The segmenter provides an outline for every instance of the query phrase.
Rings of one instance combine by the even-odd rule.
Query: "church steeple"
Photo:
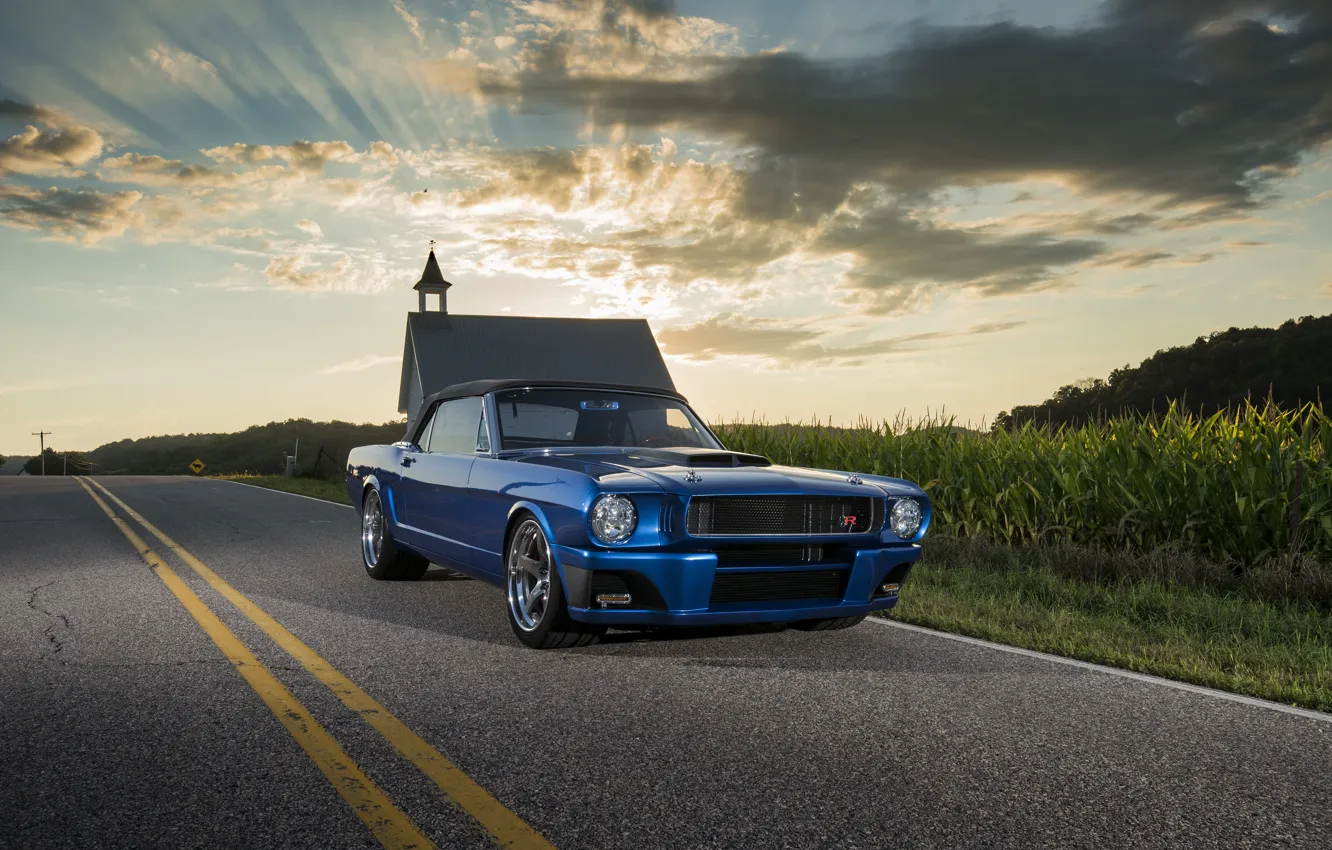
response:
[[[422,276],[413,288],[419,292],[419,312],[423,313],[427,312],[427,294],[439,294],[439,312],[447,314],[446,298],[448,289],[453,285],[444,279],[432,248],[435,240],[431,240],[431,247]]]

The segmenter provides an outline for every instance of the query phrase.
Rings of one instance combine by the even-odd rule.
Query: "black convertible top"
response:
[[[624,385],[596,382],[547,379],[488,379],[455,384],[444,388],[424,398],[408,422],[404,439],[410,441],[417,427],[421,411],[430,409],[435,402],[474,396],[481,396],[497,390],[527,388],[556,388],[587,389],[640,393],[668,397],[688,404],[686,398],[678,392],[661,388],[636,385]]]

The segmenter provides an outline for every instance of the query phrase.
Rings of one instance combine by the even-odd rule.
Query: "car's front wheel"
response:
[[[393,538],[385,516],[378,491],[372,486],[367,489],[363,498],[362,523],[362,544],[363,564],[370,577],[379,580],[419,580],[429,568],[429,562],[417,554],[399,548]]]
[[[569,616],[562,586],[545,534],[536,519],[529,516],[516,526],[509,538],[505,557],[507,610],[511,626],[516,636],[529,647],[540,649],[579,647],[594,643],[606,629],[572,620]]]

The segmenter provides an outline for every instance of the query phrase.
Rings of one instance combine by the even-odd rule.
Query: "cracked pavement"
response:
[[[560,848],[1193,848],[1324,848],[1332,845],[1332,724],[878,625],[821,635],[774,628],[657,635],[613,632],[601,646],[540,654],[517,645],[504,618],[500,589],[434,569],[417,583],[372,583],[358,565],[356,514],[346,508],[224,482],[187,478],[98,479],[294,633]],[[71,479],[0,478],[0,670],[0,847],[374,847],[373,839],[282,727],[93,501]],[[145,534],[145,539],[441,848],[493,846],[366,725],[191,571]]]
[[[52,622],[43,632],[53,648],[51,656],[58,656],[63,648],[63,643],[56,633],[57,627],[61,625],[66,632],[70,627],[69,619],[64,613],[54,613],[41,607],[36,604],[37,597],[40,591],[58,583],[54,580],[40,585],[30,591],[27,601],[28,607],[51,618]]]

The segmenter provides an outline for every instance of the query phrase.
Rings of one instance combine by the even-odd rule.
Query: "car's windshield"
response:
[[[717,449],[721,447],[684,404],[665,397],[593,390],[555,389],[527,389],[497,392],[495,398],[498,412],[501,450],[558,447],[687,447]]]

